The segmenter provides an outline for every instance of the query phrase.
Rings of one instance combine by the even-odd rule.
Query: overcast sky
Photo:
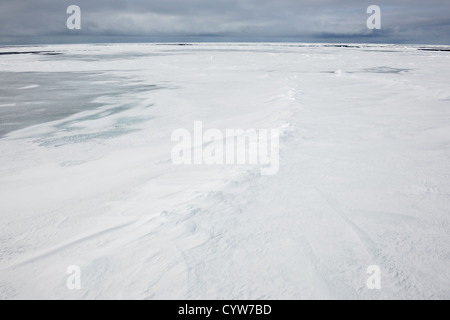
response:
[[[270,41],[327,42],[407,43],[440,44],[450,44],[450,0],[239,0],[65,0],[0,0],[0,44],[95,42],[141,41]],[[82,13],[82,30],[67,30],[66,21],[69,16],[66,12],[67,7],[72,4],[80,6]],[[366,12],[369,5],[379,5],[382,11],[382,30],[369,30],[365,24],[369,16]]]

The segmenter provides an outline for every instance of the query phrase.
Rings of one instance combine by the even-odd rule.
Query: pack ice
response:
[[[388,45],[228,44],[159,45],[153,44],[116,44],[2,48],[0,59],[0,299],[450,299],[450,55],[446,48]],[[275,176],[263,176],[258,165],[173,165],[171,134],[180,128],[190,130],[196,121],[202,121],[204,129],[280,130],[279,171]],[[368,287],[374,265],[379,267],[380,288]]]

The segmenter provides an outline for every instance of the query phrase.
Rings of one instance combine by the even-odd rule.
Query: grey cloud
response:
[[[48,42],[68,42],[79,37],[89,38],[96,41],[107,41],[119,36],[123,41],[128,37],[156,38],[160,40],[203,38],[211,40],[222,39],[241,41],[263,40],[272,41],[288,39],[294,41],[339,41],[347,39],[364,42],[404,42],[449,44],[450,20],[450,2],[446,0],[432,0],[428,1],[412,0],[233,0],[126,0],[39,0],[0,0],[0,43],[26,41],[41,39]],[[383,30],[379,31],[369,31],[366,27],[366,8],[372,4],[378,4],[382,9]],[[72,4],[78,4],[82,10],[82,31],[69,31],[66,27],[66,8]]]

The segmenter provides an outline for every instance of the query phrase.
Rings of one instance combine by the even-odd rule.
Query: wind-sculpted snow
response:
[[[0,265],[0,299],[44,298],[49,299],[327,299],[450,299],[450,89],[448,85],[450,55],[446,47],[282,44],[202,44],[186,46],[141,44],[137,45],[88,45],[0,48],[0,57]],[[197,120],[207,129],[280,130],[278,174],[264,177],[258,165],[175,165],[170,157],[174,146],[170,136],[179,128],[192,131]],[[380,266],[382,290],[368,290],[369,266]],[[69,290],[67,267],[80,266],[81,290]]]

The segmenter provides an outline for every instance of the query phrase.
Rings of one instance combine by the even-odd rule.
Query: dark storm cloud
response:
[[[0,0],[0,43],[36,41],[40,39],[46,41],[69,42],[77,37],[82,37],[97,41],[119,38],[123,40],[139,37],[155,38],[160,40],[203,38],[210,40],[221,39],[244,41],[258,40],[326,41],[385,42],[450,44],[450,1],[446,0],[388,0],[207,0],[68,0]],[[66,27],[67,14],[65,9],[72,4],[80,5],[82,12],[82,31],[69,31]],[[382,31],[371,31],[366,28],[367,7],[373,4],[379,5],[382,10]]]

